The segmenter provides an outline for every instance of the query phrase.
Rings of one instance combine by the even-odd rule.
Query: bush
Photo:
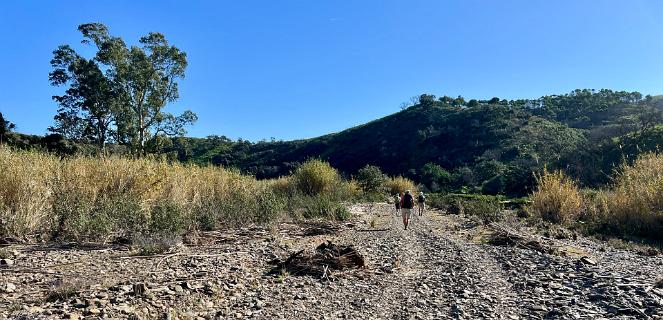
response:
[[[388,179],[385,183],[385,186],[390,195],[399,194],[404,194],[405,190],[410,190],[412,194],[416,194],[416,187],[414,183],[410,180],[406,178],[400,176]]]
[[[310,197],[306,198],[303,206],[304,210],[303,216],[308,219],[315,218],[323,218],[333,220],[346,220],[351,217],[351,213],[343,206],[328,196],[322,196]]]
[[[438,192],[443,190],[447,190],[450,188],[451,180],[452,179],[451,174],[442,167],[434,163],[427,163],[422,167],[421,172],[421,182],[426,186],[433,192]]]
[[[319,160],[309,160],[300,166],[296,171],[293,177],[294,183],[298,190],[305,194],[310,196],[331,193],[341,180],[339,173],[326,162]]]
[[[164,202],[156,205],[152,210],[150,218],[150,231],[154,233],[181,235],[186,228],[189,220],[185,215],[182,208],[177,204],[170,202]]]
[[[368,165],[358,171],[357,176],[357,182],[363,191],[367,193],[377,193],[383,191],[383,186],[387,178],[382,172],[379,167]]]
[[[429,205],[436,208],[445,209],[448,214],[463,214],[478,217],[486,224],[499,221],[503,218],[502,212],[505,208],[501,203],[502,198],[488,195],[466,194],[449,194],[445,195],[437,194],[428,194],[427,201]]]
[[[502,212],[503,208],[499,201],[493,200],[477,200],[473,201],[465,201],[460,203],[463,208],[464,214],[478,217],[484,224],[488,224],[492,222],[496,222],[501,221],[503,217]]]
[[[554,223],[567,223],[572,221],[581,214],[583,203],[580,191],[575,183],[560,171],[550,172],[545,168],[543,173],[536,176],[537,185],[536,189],[530,198],[532,202],[528,208],[529,211],[547,221]]]

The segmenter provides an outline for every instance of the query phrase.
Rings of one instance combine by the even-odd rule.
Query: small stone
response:
[[[88,308],[87,311],[87,313],[94,315],[97,315],[101,313],[101,310],[97,308]]]
[[[67,318],[71,320],[79,320],[80,318],[80,316],[76,313],[72,313],[70,314],[65,314],[65,318]]]
[[[10,266],[14,265],[14,261],[10,259],[4,258],[6,259],[0,259],[0,267],[12,267]]]
[[[29,307],[28,310],[29,313],[43,313],[44,311],[44,309],[40,307],[36,306],[31,306],[33,307]]]
[[[8,282],[8,283],[5,284],[4,288],[2,288],[2,291],[6,293],[12,293],[16,291],[16,286],[13,284]]]

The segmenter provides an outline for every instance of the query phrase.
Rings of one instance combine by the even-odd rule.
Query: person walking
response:
[[[425,209],[425,197],[423,192],[420,192],[418,197],[417,199],[418,209],[418,213],[421,217]]]
[[[414,206],[414,199],[410,191],[411,190],[406,190],[404,195],[402,198],[402,203],[401,207],[403,223],[404,225],[404,229],[407,230],[411,217]]]
[[[401,196],[398,192],[394,197],[394,202],[396,211],[396,215],[398,215],[400,214],[401,206]]]

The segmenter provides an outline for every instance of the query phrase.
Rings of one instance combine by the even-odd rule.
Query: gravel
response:
[[[284,223],[269,228],[257,227],[207,233],[167,254],[143,257],[124,246],[72,246],[14,245],[2,249],[11,255],[0,268],[0,318],[17,319],[327,319],[585,319],[607,318],[628,319],[663,319],[663,290],[655,285],[663,274],[663,257],[645,255],[586,238],[551,240],[561,253],[548,254],[521,247],[495,246],[486,243],[487,230],[467,217],[431,212],[415,218],[408,230],[403,230],[400,220],[388,205],[369,204],[351,206],[355,216],[351,222]],[[274,263],[301,249],[311,250],[328,239],[339,245],[352,245],[366,258],[366,268],[337,271],[322,279],[273,272]],[[520,232],[534,232],[515,223]]]

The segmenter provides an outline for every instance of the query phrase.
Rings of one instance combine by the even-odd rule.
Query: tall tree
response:
[[[12,131],[16,128],[15,124],[5,119],[2,113],[0,111],[0,144],[2,144],[6,135]]]
[[[159,136],[169,136],[182,135],[186,133],[185,127],[196,121],[197,117],[192,111],[186,111],[178,117],[166,112],[164,108],[179,97],[178,80],[183,78],[187,63],[185,53],[174,46],[170,45],[162,33],[150,33],[140,39],[139,46],[128,46],[121,38],[110,35],[107,27],[99,23],[87,23],[78,27],[84,38],[82,43],[94,45],[98,51],[93,59],[85,59],[68,46],[60,46],[54,53],[54,57],[51,62],[54,68],[49,77],[53,85],[66,85],[70,86],[63,96],[54,97],[60,106],[53,131],[70,137],[85,138],[92,135],[103,149],[106,142],[111,139],[121,144],[130,145],[135,153],[146,154],[148,147],[156,142]]]
[[[59,105],[58,113],[55,117],[55,126],[49,128],[50,132],[58,133],[68,138],[77,140],[88,139],[97,143],[101,152],[105,155],[106,143],[110,138],[111,126],[114,120],[114,115],[119,109],[122,102],[122,93],[115,82],[104,74],[96,61],[86,59],[77,54],[71,47],[64,45],[54,51],[54,58],[50,61],[54,69],[49,75],[49,79],[54,86],[70,85],[64,95],[52,97]]]
[[[167,104],[179,99],[178,80],[184,78],[187,65],[186,53],[174,46],[170,45],[162,33],[150,33],[139,40],[140,46],[133,46],[129,47],[119,38],[110,36],[107,27],[98,23],[91,23],[78,26],[88,42],[96,44],[98,51],[96,58],[108,68],[108,74],[115,78],[126,96],[126,101],[118,118],[118,131],[124,140],[132,145],[136,151],[144,155],[147,146],[155,141],[159,135],[171,136],[184,134],[186,126],[196,121],[197,117],[192,111],[186,111],[178,117],[164,111]]]

